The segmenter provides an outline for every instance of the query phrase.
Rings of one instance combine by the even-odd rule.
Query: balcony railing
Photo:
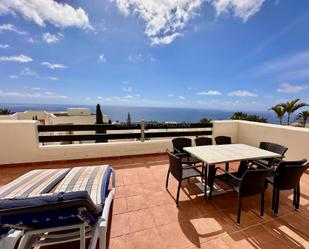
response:
[[[43,143],[52,142],[64,142],[85,141],[89,141],[93,140],[98,141],[119,140],[128,139],[137,139],[143,142],[148,139],[155,138],[173,137],[192,136],[208,136],[212,135],[213,123],[206,124],[196,123],[151,123],[139,122],[141,123],[125,124],[105,124],[83,125],[38,125],[39,138],[39,142]],[[78,132],[86,132],[84,131],[95,132],[95,134],[52,134],[46,135],[45,132],[67,132],[71,133]],[[132,132],[115,133],[107,132],[110,131],[130,131]]]

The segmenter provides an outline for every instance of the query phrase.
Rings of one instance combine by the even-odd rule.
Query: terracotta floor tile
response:
[[[124,185],[136,184],[140,183],[140,179],[138,175],[136,174],[132,175],[127,175],[123,176],[123,179]]]
[[[161,191],[165,189],[165,187],[163,183],[156,182],[153,182],[149,183],[143,183],[142,185],[143,193],[146,194],[150,194],[152,193]]]
[[[135,249],[135,248],[130,237],[127,235],[122,236],[113,238],[110,239],[109,249]]]
[[[140,183],[146,183],[146,184],[155,182],[157,180],[153,177],[155,176],[150,172],[151,173],[146,172],[148,173],[144,173],[140,174],[139,172],[139,175]]]
[[[169,205],[156,206],[149,209],[152,214],[153,217],[156,225],[159,226],[167,224],[178,221],[182,216],[181,215],[179,212],[178,208],[173,204],[167,204]]]
[[[223,243],[218,243],[223,247],[221,248],[238,249],[252,249],[256,248],[247,238],[242,232],[238,232],[230,234],[229,234],[218,239],[217,240],[222,242]]]
[[[151,228],[153,229],[149,229],[134,233],[130,235],[130,240],[134,246],[135,249],[162,249],[167,248],[157,229],[155,228]]]
[[[200,247],[200,242],[198,234],[193,230],[195,229],[189,229],[193,227],[182,227],[183,224],[177,223],[179,222],[175,222],[162,226],[158,227],[159,232],[161,237],[162,237],[166,244],[168,248],[183,248],[196,246]]]
[[[113,214],[117,214],[124,213],[128,211],[127,207],[127,203],[125,198],[116,198],[115,200],[114,198],[113,210]]]
[[[144,188],[142,184],[133,184],[131,185],[124,185],[124,196],[127,197],[138,195],[140,195],[144,193]]]
[[[276,248],[288,248],[290,247],[281,240],[277,238],[270,232],[264,227],[261,225],[257,225],[248,228],[242,231],[243,233],[246,237],[250,244],[257,248],[270,248],[270,244]]]
[[[291,248],[293,248],[299,246],[303,243],[307,241],[308,237],[298,230],[298,229],[287,223],[283,224],[279,217],[278,219],[274,219],[270,221],[263,223],[263,226],[267,228],[273,235],[274,236],[281,239],[287,245]]]
[[[136,195],[138,196],[134,196],[128,197],[126,198],[127,206],[127,210],[129,211],[133,211],[143,209],[149,207],[149,205],[148,200],[146,195]]]
[[[169,204],[174,203],[174,202],[166,192],[167,191],[161,191],[159,192],[155,192],[147,194],[147,199],[148,205],[149,207],[158,206],[166,204]]]
[[[115,237],[128,234],[130,232],[129,225],[129,217],[128,213],[124,213],[124,214],[113,215],[112,219],[111,230],[111,237]]]
[[[141,210],[135,211],[128,213],[129,217],[129,221],[130,233],[131,233],[147,229],[155,227],[155,224],[154,219],[151,213],[148,209],[143,209]]]

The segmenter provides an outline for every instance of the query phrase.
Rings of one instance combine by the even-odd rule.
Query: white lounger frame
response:
[[[88,227],[84,224],[81,224],[66,226],[44,229],[33,230],[25,232],[21,239],[19,244],[18,249],[29,249],[35,246],[41,246],[52,245],[70,242],[80,240],[80,249],[86,249],[86,238],[91,238],[90,243],[88,249],[95,249],[99,239],[99,249],[106,249],[106,245],[107,243],[106,238],[111,208],[114,197],[115,191],[115,171],[113,170],[111,174],[112,182],[112,188],[109,193],[105,201],[104,207],[102,212],[102,216],[98,220],[94,228]],[[63,230],[63,233],[52,233],[55,232],[59,232]]]

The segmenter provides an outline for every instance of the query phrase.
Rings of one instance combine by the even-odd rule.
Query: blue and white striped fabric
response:
[[[108,194],[109,182],[110,176],[112,172],[112,168],[106,164],[101,166],[95,166],[77,167],[72,169],[67,175],[56,189],[55,192],[70,192],[83,191],[87,191],[91,199],[95,205],[102,207],[106,198]]]
[[[39,169],[37,170],[33,170],[23,175],[11,182],[4,186],[0,190],[0,199],[21,198],[36,196],[40,194],[47,193],[53,188],[66,176],[70,169]]]

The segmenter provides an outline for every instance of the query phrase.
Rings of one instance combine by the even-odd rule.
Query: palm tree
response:
[[[286,103],[282,103],[277,106],[281,106],[284,109],[288,116],[287,117],[287,123],[289,126],[290,122],[290,118],[291,114],[295,112],[297,110],[305,106],[307,106],[309,105],[303,102],[298,103],[298,102],[300,99],[299,98],[291,101],[289,102],[288,100]]]
[[[278,120],[279,118],[280,125],[282,125],[282,120],[286,111],[282,106],[278,105],[274,106],[269,109],[273,111],[276,113]]]
[[[307,120],[309,119],[309,111],[304,111],[300,112],[297,116],[296,121],[297,119],[300,123],[301,125],[302,123],[303,127],[306,127]]]

